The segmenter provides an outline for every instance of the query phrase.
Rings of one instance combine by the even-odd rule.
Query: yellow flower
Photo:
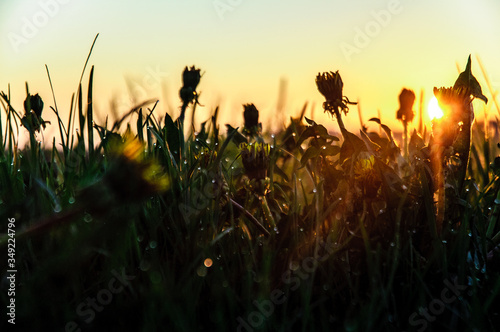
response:
[[[378,190],[381,184],[381,181],[375,168],[374,167],[375,161],[373,155],[365,154],[360,154],[360,155],[354,164],[354,177],[356,182],[359,187],[367,197],[374,197],[377,193]]]
[[[269,159],[269,145],[264,143],[258,143],[250,144],[242,143],[240,146],[242,160],[246,175],[251,179],[261,180],[265,178],[267,174],[267,170]]]
[[[123,141],[116,139],[110,143],[110,159],[111,165],[105,177],[116,195],[125,200],[134,200],[148,197],[154,194],[163,192],[169,188],[169,179],[164,173],[161,166],[154,159],[146,159],[144,153],[144,145],[137,139],[132,137],[132,135],[127,133],[124,137]]]

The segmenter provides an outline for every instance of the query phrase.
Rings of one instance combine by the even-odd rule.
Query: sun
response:
[[[435,119],[439,119],[444,115],[443,111],[440,107],[436,98],[437,97],[433,97],[429,102],[428,107],[428,113],[431,120]]]

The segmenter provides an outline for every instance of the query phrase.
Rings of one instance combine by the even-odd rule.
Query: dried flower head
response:
[[[261,180],[265,178],[267,174],[267,168],[269,161],[269,145],[264,143],[258,143],[250,144],[242,143],[240,146],[241,156],[246,175],[251,179]]]
[[[340,109],[346,114],[348,110],[347,104],[355,104],[357,103],[350,102],[347,97],[343,96],[343,83],[340,75],[338,71],[334,72],[330,72],[318,73],[316,80],[316,84],[319,91],[325,98],[326,100],[323,106],[326,112],[328,112],[333,115],[336,110]]]
[[[259,122],[259,112],[254,104],[247,104],[243,105],[244,109],[244,114],[243,112],[244,120],[244,126],[243,131],[245,135],[253,137],[259,134],[262,126]]]
[[[397,119],[402,121],[405,122],[410,122],[413,120],[414,116],[413,106],[415,101],[415,95],[413,91],[407,89],[403,89],[399,96],[399,100],[400,106],[399,110],[397,112]]]

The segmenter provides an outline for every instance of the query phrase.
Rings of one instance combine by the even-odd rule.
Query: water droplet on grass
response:
[[[91,215],[87,213],[85,213],[84,217],[84,221],[88,223],[90,223],[93,219]]]
[[[150,262],[146,260],[142,260],[139,267],[140,269],[140,270],[144,272],[149,270],[151,266]]]
[[[212,259],[208,258],[206,260],[205,258],[204,265],[204,266],[208,268],[212,266],[213,262]]]

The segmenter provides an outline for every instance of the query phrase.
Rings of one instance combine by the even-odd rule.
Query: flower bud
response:
[[[37,117],[40,118],[41,116],[44,104],[39,94],[35,94],[37,95],[28,95],[24,102],[24,107],[27,114],[32,110],[33,110]]]
[[[399,100],[400,106],[399,110],[397,112],[397,119],[402,121],[405,122],[410,122],[414,119],[413,105],[415,101],[415,95],[413,91],[407,89],[403,89],[399,96]]]
[[[243,128],[244,133],[248,136],[253,136],[257,135],[260,131],[261,124],[259,124],[259,112],[255,106],[254,104],[245,104],[247,105],[243,105],[244,109],[244,114],[243,112],[244,120],[244,130]]]

